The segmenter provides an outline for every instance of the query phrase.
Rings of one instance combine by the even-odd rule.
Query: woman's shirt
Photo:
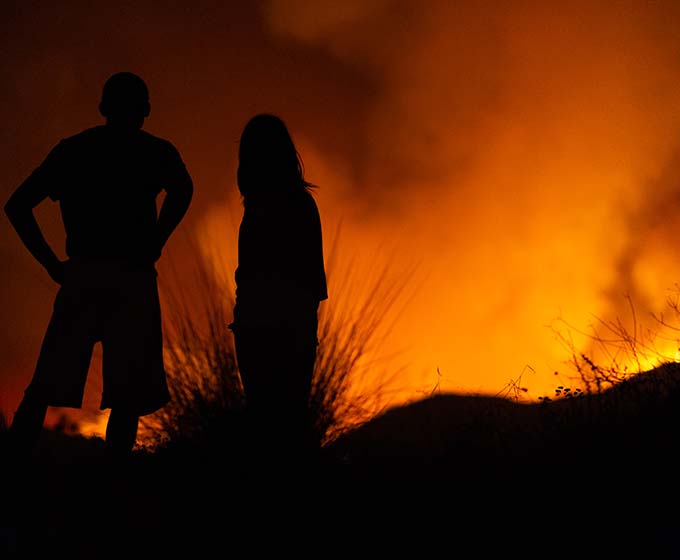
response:
[[[248,197],[244,202],[244,212],[239,230],[238,249],[238,265],[235,273],[236,287],[236,305],[234,309],[234,320],[236,325],[262,326],[275,326],[298,325],[315,321],[319,303],[328,297],[323,250],[321,222],[317,205],[312,195],[306,189],[295,193],[283,195],[270,193]]]

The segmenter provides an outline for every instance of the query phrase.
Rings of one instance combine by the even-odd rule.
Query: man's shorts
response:
[[[170,400],[163,360],[163,341],[156,269],[152,264],[141,264],[118,261],[71,261],[66,264],[64,281],[57,294],[52,315],[43,341],[35,372],[28,389],[50,406],[81,408],[86,382],[95,343],[101,342],[103,387],[100,409],[115,408],[124,409],[142,416],[157,411]]]

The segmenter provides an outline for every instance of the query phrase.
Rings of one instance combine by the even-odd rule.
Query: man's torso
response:
[[[155,228],[157,217],[156,199],[163,187],[164,182],[181,162],[179,156],[170,143],[141,130],[118,131],[106,126],[98,126],[62,140],[53,153],[55,157],[49,168],[51,179],[50,198],[59,201],[66,233],[66,251],[69,257],[151,260],[155,250]]]

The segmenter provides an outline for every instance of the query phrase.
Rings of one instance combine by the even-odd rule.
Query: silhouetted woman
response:
[[[244,208],[238,239],[238,264],[235,272],[236,290],[233,329],[238,364],[250,417],[257,429],[254,433],[255,443],[288,459],[292,453],[315,451],[318,445],[308,408],[318,342],[317,335],[319,303],[328,297],[323,253],[321,221],[317,205],[310,191],[314,186],[305,180],[303,163],[285,124],[278,116],[261,113],[251,119],[243,129],[240,140],[237,181]]]

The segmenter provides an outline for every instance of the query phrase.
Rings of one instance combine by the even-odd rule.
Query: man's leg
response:
[[[10,439],[18,452],[30,453],[35,446],[40,436],[48,408],[48,402],[54,405],[80,407],[94,345],[92,329],[94,308],[90,305],[81,285],[69,286],[62,285],[56,296],[51,317],[43,339],[33,377],[15,414],[9,431]]]
[[[140,416],[151,413],[165,405],[169,399],[163,364],[163,339],[156,271],[153,267],[122,266],[113,261],[102,267],[109,275],[103,280],[102,303],[106,310],[106,320],[102,323],[103,375],[103,391],[100,408],[111,408],[106,433],[107,448],[112,455],[128,456],[136,443]]]
[[[130,454],[135,444],[138,430],[139,416],[123,409],[116,408],[112,408],[108,420],[106,432],[106,446],[113,457],[125,457]]]
[[[24,456],[30,454],[35,447],[40,437],[48,407],[43,400],[37,397],[29,388],[26,392],[16,411],[9,429],[10,442],[14,453]]]

